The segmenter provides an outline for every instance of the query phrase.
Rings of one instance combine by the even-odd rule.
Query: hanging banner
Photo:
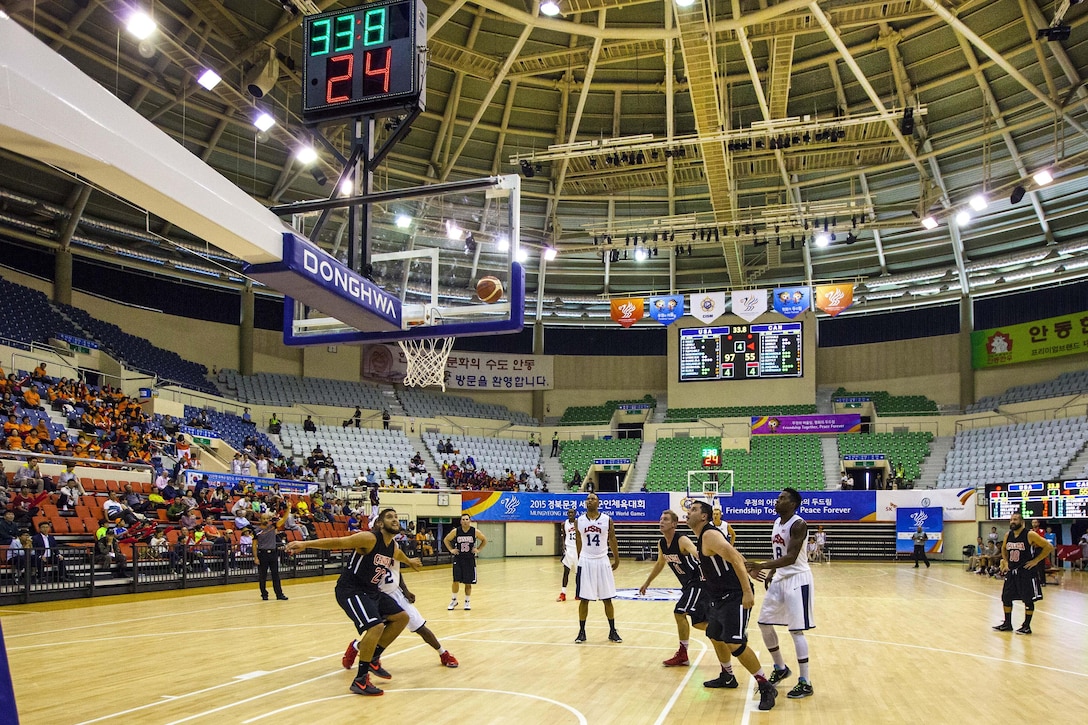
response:
[[[691,293],[690,302],[691,315],[705,323],[712,323],[725,312],[725,292],[719,292]]]
[[[851,306],[853,301],[853,286],[851,282],[846,284],[822,285],[815,287],[815,306],[819,309],[834,317]]]
[[[523,521],[559,523],[566,520],[566,511],[572,508],[584,514],[587,493],[552,494],[496,491],[463,491],[461,495],[462,513],[468,513],[475,521]],[[630,492],[626,493],[603,493],[599,495],[599,510],[618,522],[633,523],[652,523],[658,521],[662,512],[669,506],[669,493]]]
[[[803,491],[801,504],[797,513],[809,522],[871,522],[876,520],[876,496],[874,491]],[[722,509],[722,519],[728,522],[773,522],[777,516],[775,502],[779,495],[778,491],[737,492],[732,495],[718,495],[713,503]],[[706,496],[701,493],[669,492],[670,509],[677,513],[681,521],[686,521],[691,505],[696,500],[707,501]]]
[[[758,289],[760,290],[732,291],[731,296],[732,312],[746,321],[751,322],[767,311],[767,289]]]
[[[928,537],[924,545],[924,549],[927,554],[937,554],[943,552],[943,509],[939,507],[911,508],[902,507],[897,509],[896,516],[896,552],[900,554],[908,554],[913,552],[914,546],[913,537],[920,525],[924,534]]]
[[[774,288],[773,293],[773,309],[787,318],[792,319],[806,312],[811,307],[811,291],[809,287],[788,287],[784,288]]]
[[[670,295],[649,298],[649,317],[666,326],[674,322],[685,314],[684,309],[684,300],[682,295]]]
[[[447,389],[472,390],[476,389],[529,390],[544,390],[554,388],[553,356],[546,355],[513,354],[489,352],[485,353],[455,350],[450,353],[446,363],[445,385]],[[370,344],[362,346],[362,369],[364,379],[400,384],[404,379],[407,371],[407,362],[404,352],[396,345]]]
[[[790,434],[826,434],[861,433],[861,416],[857,414],[812,414],[804,415],[755,416],[750,418],[751,435]]]
[[[971,332],[972,354],[972,367],[976,369],[1053,358],[1068,355],[1088,352],[1088,311],[992,329]]]
[[[629,298],[627,299],[613,299],[611,302],[611,318],[623,327],[628,328],[634,324],[644,316],[644,298]]]

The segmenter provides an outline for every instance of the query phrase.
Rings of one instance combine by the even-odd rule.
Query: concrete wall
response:
[[[557,525],[553,523],[541,523],[519,522],[506,524],[505,539],[506,546],[505,551],[505,556],[554,556],[558,554],[558,542]]]

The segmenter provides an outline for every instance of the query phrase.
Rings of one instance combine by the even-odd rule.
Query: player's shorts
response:
[[[402,591],[398,588],[397,590],[387,593],[390,598],[408,615],[409,619],[407,626],[408,631],[415,632],[426,624],[426,621],[416,607],[410,603]]]
[[[1035,569],[1042,569],[1044,565],[1040,564],[1033,569],[1024,569],[1010,570],[1004,581],[1002,596],[1002,601],[1016,601],[1033,602],[1043,599],[1042,589]]]
[[[572,548],[565,549],[565,552],[562,561],[563,566],[569,569],[577,569],[578,558],[576,549]]]
[[[813,574],[809,571],[796,573],[785,577],[775,575],[767,590],[758,619],[759,624],[786,626],[791,631],[807,630],[815,627],[813,598]]]
[[[746,631],[751,611],[742,606],[743,594],[739,591],[729,593],[723,598],[706,601],[706,619],[707,623],[706,634],[709,639],[732,644],[744,644],[747,640]]]
[[[335,593],[337,602],[355,624],[358,632],[361,633],[385,621],[387,617],[397,614],[403,611],[393,598],[383,592],[375,594],[356,590],[337,587]]]
[[[614,598],[616,594],[615,580],[610,561],[607,557],[582,559],[578,563],[576,574],[576,599],[590,601],[610,599]]]
[[[680,598],[677,602],[674,609],[674,614],[681,614],[690,617],[691,623],[696,625],[707,621],[706,608],[706,597],[702,587],[697,583],[682,588]]]
[[[453,563],[453,581],[466,584],[476,584],[476,561],[474,556],[469,557],[455,557]]]

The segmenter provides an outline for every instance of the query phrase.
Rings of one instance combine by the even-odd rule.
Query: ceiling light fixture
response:
[[[504,252],[508,251],[510,246],[509,239],[506,235],[503,235],[498,238],[496,244],[497,248],[500,252]]]
[[[540,12],[545,15],[550,17],[554,17],[560,14],[560,8],[558,4],[555,0],[546,0],[540,4]]]
[[[966,210],[960,210],[955,216],[955,220],[958,226],[962,227],[966,226],[970,223],[972,218],[970,212]]]
[[[675,0],[677,6],[684,8],[690,7],[694,4],[694,0]]]
[[[981,194],[977,194],[969,200],[970,207],[976,211],[982,211],[986,209],[988,205],[988,202],[985,196]]]
[[[126,24],[126,28],[130,34],[140,40],[144,40],[151,36],[157,29],[157,25],[150,15],[142,10],[136,10],[129,18]]]
[[[299,148],[295,154],[298,161],[304,165],[308,165],[318,160],[318,152],[311,146],[306,145]]]
[[[1048,169],[1043,169],[1033,174],[1033,179],[1037,185],[1042,186],[1049,184],[1053,181],[1053,177]]]
[[[552,261],[556,258],[557,254],[557,250],[552,247],[545,247],[543,252],[543,256],[546,261]]]
[[[820,248],[827,247],[830,242],[830,236],[826,232],[822,232],[815,235],[814,240],[815,245]]]
[[[938,225],[937,220],[932,216],[925,216],[921,221],[922,226],[926,229],[929,230],[935,229]]]
[[[395,226],[400,229],[408,229],[411,224],[411,219],[408,215],[403,213],[398,213],[395,218]]]
[[[523,264],[527,261],[528,257],[528,253],[525,248],[519,247],[515,255],[516,261]]]
[[[218,73],[211,69],[205,69],[197,80],[198,84],[205,88],[207,90],[213,90],[218,84],[222,80]]]
[[[275,120],[268,112],[261,111],[253,121],[253,125],[261,132],[266,132],[275,125]]]

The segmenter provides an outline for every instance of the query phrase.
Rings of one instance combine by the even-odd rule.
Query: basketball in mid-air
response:
[[[501,299],[504,293],[503,285],[501,280],[493,276],[484,276],[476,283],[476,293],[479,299],[485,303],[494,303]]]

